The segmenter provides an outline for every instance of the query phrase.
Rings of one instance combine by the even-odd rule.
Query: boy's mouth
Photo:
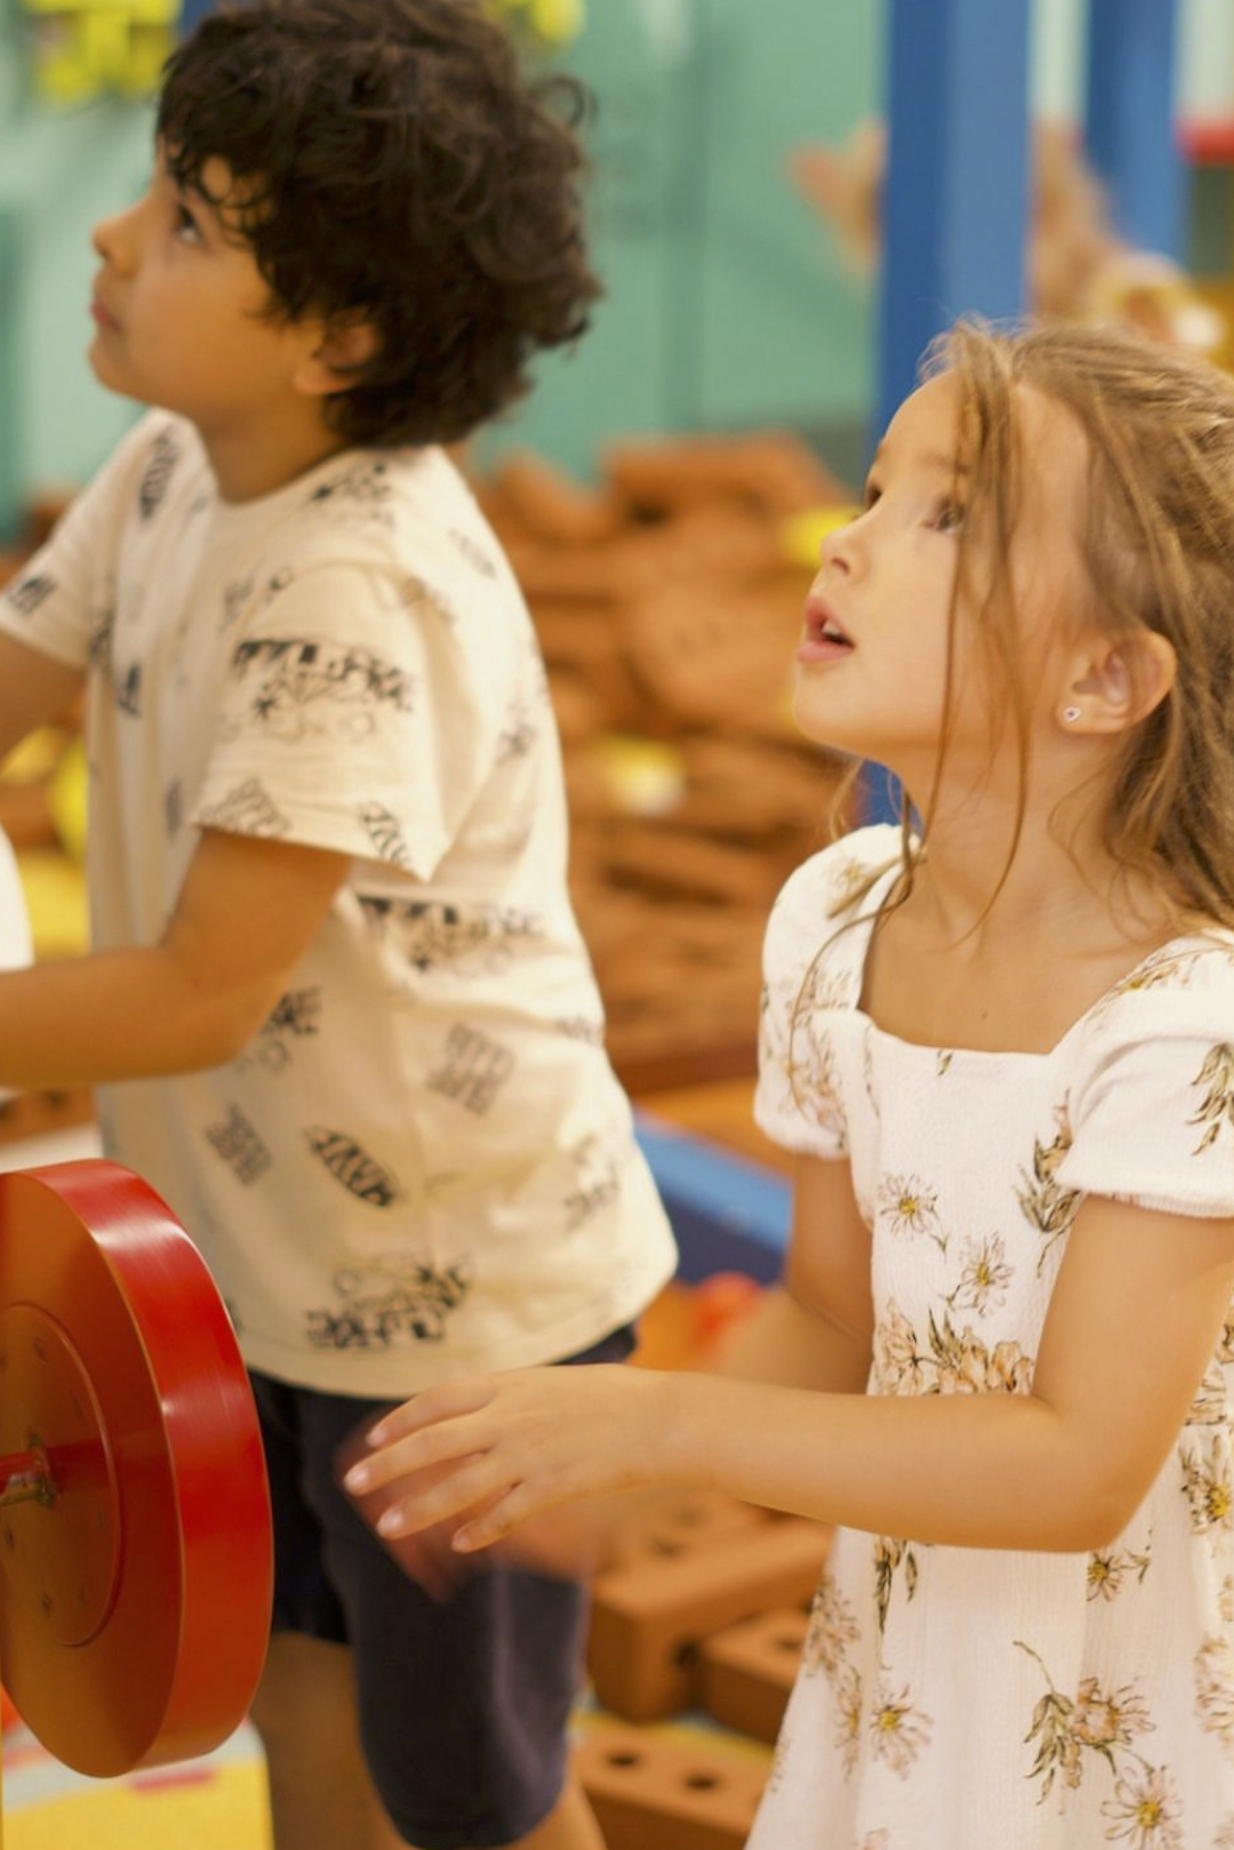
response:
[[[117,331],[119,325],[118,321],[106,308],[96,294],[92,299],[90,306],[90,314],[98,327]]]

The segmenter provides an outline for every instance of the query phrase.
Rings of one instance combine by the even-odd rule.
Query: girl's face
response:
[[[914,791],[924,795],[934,776],[947,696],[949,633],[968,483],[960,429],[961,393],[955,380],[944,374],[917,390],[898,411],[869,471],[863,513],[823,541],[820,567],[807,604],[804,640],[799,649],[794,713],[803,732],[822,743],[886,764]],[[1077,527],[1084,500],[1084,439],[1062,409],[1031,390],[1021,389],[1016,400],[1024,468],[1010,565],[1022,644],[1024,678],[1042,725],[1053,723],[1048,666],[1062,633],[1061,616],[1083,582]],[[1013,728],[1003,724],[1009,695],[993,683],[971,598],[962,592],[956,607],[947,764],[970,781],[982,778]],[[968,533],[966,577],[988,584],[993,560],[980,532]]]

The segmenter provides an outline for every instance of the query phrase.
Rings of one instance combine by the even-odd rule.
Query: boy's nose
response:
[[[91,235],[92,246],[97,255],[114,270],[121,272],[131,267],[136,243],[132,224],[135,207],[124,212],[111,215],[96,224]]]

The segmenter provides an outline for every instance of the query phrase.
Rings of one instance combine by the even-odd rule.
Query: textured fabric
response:
[[[100,1106],[108,1152],[149,1178],[195,1235],[228,1302],[247,1361],[274,1377],[341,1393],[398,1398],[447,1375],[537,1362],[582,1348],[638,1313],[674,1269],[671,1235],[603,1046],[602,1006],[567,898],[565,809],[557,738],[535,633],[500,549],[458,473],[440,450],[344,453],[257,502],[223,504],[192,426],[157,412],[143,418],[0,605],[0,625],[26,644],[89,671],[90,885],[96,949],[158,941],[204,826],[352,855],[351,874],[271,1017],[239,1059],[208,1072],[105,1089]]]
[[[1094,1555],[980,1551],[839,1531],[820,1592],[751,1850],[1095,1850],[1106,1842],[1141,1850],[1234,1850],[1234,1480],[1231,1468],[1230,1321],[1178,1440],[1149,1495],[1118,1542]],[[871,916],[895,875],[896,830],[863,829],[808,862],[783,889],[768,930],[758,1120],[773,1138],[808,1153],[851,1162],[856,1197],[872,1230],[876,1330],[869,1393],[1027,1392],[1050,1294],[1077,1209],[1090,1192],[1185,1215],[1234,1215],[1234,935],[1217,931],[1177,940],[1151,955],[1085,1014],[1046,1055],[911,1046],[880,1031],[859,1007]]]

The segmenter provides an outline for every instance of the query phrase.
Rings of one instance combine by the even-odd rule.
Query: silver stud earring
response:
[[[1072,705],[1065,708],[1062,715],[1064,722],[1069,723],[1073,723],[1080,717],[1081,709],[1077,706]]]

